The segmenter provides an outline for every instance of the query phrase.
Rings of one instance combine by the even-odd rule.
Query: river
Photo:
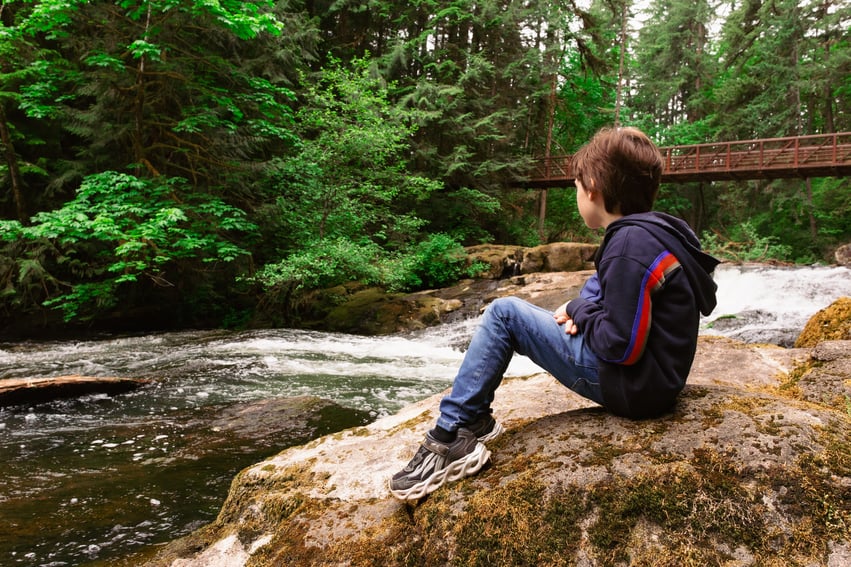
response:
[[[358,413],[348,418],[363,422],[390,414],[449,386],[476,321],[468,321],[415,333],[376,338],[283,329],[251,331],[195,331],[81,341],[0,343],[0,379],[71,374],[149,378],[152,384],[116,397],[94,395],[72,400],[0,409],[0,565],[42,566],[107,565],[185,534],[215,519],[233,476],[241,469],[304,439],[294,434],[250,446],[239,443],[220,445],[215,455],[193,453],[191,427],[211,422],[222,408],[274,398],[320,396]],[[790,345],[809,317],[841,296],[851,296],[851,270],[837,267],[790,268],[722,265],[717,271],[719,305],[702,323],[702,333],[726,335],[748,341]],[[539,370],[525,358],[515,357],[507,375],[524,375]],[[341,421],[327,424],[328,431],[353,424]]]

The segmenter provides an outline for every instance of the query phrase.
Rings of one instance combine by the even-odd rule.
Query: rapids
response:
[[[150,378],[151,385],[118,397],[94,396],[23,407],[0,408],[0,459],[2,463],[0,565],[55,566],[102,564],[185,534],[213,520],[237,471],[301,439],[275,439],[272,447],[225,446],[218,458],[200,458],[186,450],[193,442],[185,436],[187,424],[212,419],[220,408],[272,398],[319,396],[375,419],[448,388],[477,321],[472,320],[405,335],[368,337],[283,329],[244,331],[193,331],[81,341],[0,343],[0,378],[73,374]],[[702,321],[701,333],[790,346],[810,316],[841,296],[851,296],[851,270],[839,267],[781,267],[721,265],[716,272],[719,306]],[[507,375],[521,375],[539,371],[524,357],[515,357]]]

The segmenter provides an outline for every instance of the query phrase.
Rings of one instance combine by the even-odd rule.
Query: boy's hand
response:
[[[556,322],[560,325],[565,324],[565,334],[577,335],[578,329],[571,317],[567,314],[566,309],[568,302],[567,302],[555,310],[553,316]]]

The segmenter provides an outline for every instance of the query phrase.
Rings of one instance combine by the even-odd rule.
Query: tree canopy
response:
[[[639,5],[626,0],[576,2],[342,0],[337,2],[156,0],[0,0],[0,293],[4,325],[13,335],[16,320],[39,321],[42,329],[65,321],[116,327],[247,324],[259,309],[280,311],[280,324],[298,324],[299,295],[312,288],[359,280],[399,291],[444,284],[466,273],[461,246],[489,241],[526,245],[555,240],[596,240],[599,235],[584,228],[570,191],[517,189],[533,158],[574,152],[602,125],[638,125],[662,145],[851,131],[851,5],[837,0],[654,1]],[[692,183],[664,186],[657,207],[684,217],[709,244],[738,258],[817,262],[851,235],[851,193],[844,178]]]

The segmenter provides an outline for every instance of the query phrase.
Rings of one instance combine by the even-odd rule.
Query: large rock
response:
[[[341,286],[322,291],[311,298],[312,312],[305,313],[300,323],[301,327],[373,336],[412,331],[477,316],[484,307],[496,298],[512,295],[531,301],[543,307],[553,309],[562,303],[577,296],[584,282],[593,274],[593,270],[529,273],[501,279],[467,279],[451,287],[410,293],[387,293],[380,289],[355,285]]]
[[[593,258],[598,246],[591,244],[558,242],[530,248],[487,244],[467,248],[469,264],[477,262],[487,266],[475,279],[467,279],[447,288],[409,293],[389,293],[382,289],[352,283],[314,292],[308,295],[300,308],[297,327],[372,336],[412,331],[478,315],[480,310],[495,298],[510,295],[537,300],[539,305],[553,308],[577,295],[582,284],[593,272]]]
[[[845,244],[837,248],[835,252],[835,259],[837,264],[851,267],[851,243]]]
[[[825,340],[842,340],[851,339],[851,297],[841,297],[825,308],[821,310],[811,317],[794,343],[796,347],[812,347]]]
[[[572,393],[545,373],[506,381],[497,392],[495,415],[508,427],[505,435],[491,445],[491,465],[477,475],[442,488],[414,506],[394,500],[386,491],[386,480],[408,460],[435,419],[439,395],[378,421],[291,448],[240,473],[216,522],[163,549],[148,565],[226,567],[248,565],[614,565],[841,566],[851,564],[851,423],[847,407],[851,342],[823,343],[814,349],[792,349],[746,344],[722,338],[702,338],[690,381],[673,413],[653,420],[632,421],[612,416]]]
[[[528,274],[538,272],[567,272],[593,269],[593,258],[599,246],[579,243],[557,242],[531,248],[524,251],[520,270],[520,274]]]
[[[503,279],[518,275],[539,272],[566,272],[593,269],[593,258],[599,246],[592,244],[565,242],[556,242],[533,247],[525,247],[487,244],[472,246],[466,249],[470,262],[480,262],[490,266],[478,276],[488,279]]]

